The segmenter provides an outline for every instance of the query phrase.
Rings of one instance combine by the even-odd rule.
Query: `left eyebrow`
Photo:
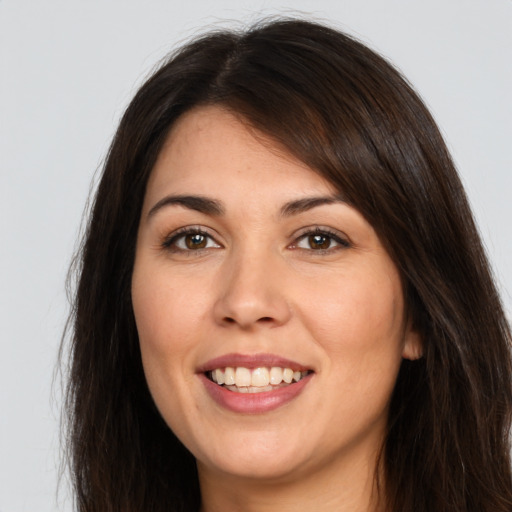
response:
[[[347,204],[347,201],[340,196],[322,196],[318,197],[308,197],[288,202],[281,209],[279,214],[283,217],[288,217],[299,214],[317,207],[319,206],[333,204]]]
[[[224,209],[221,203],[217,200],[202,196],[188,195],[169,195],[157,202],[150,210],[147,216],[149,219],[156,214],[159,210],[169,206],[178,205],[188,209],[197,211],[209,215],[220,216],[224,214]]]

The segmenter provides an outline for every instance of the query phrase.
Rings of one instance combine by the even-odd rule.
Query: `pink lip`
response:
[[[272,354],[264,354],[246,355],[233,353],[221,356],[210,360],[200,366],[197,370],[201,374],[218,368],[233,367],[244,367],[250,369],[261,367],[275,367],[290,368],[295,371],[304,371],[312,369],[291,360]]]
[[[231,391],[224,387],[219,385],[207,378],[205,374],[202,373],[198,375],[202,381],[210,397],[219,405],[224,408],[237,413],[254,414],[260,414],[274,410],[290,402],[299,395],[310,381],[314,373],[307,376],[298,381],[287,386],[278,388],[275,390],[258,393],[240,393]]]
[[[254,414],[262,413],[274,410],[288,403],[298,396],[313,377],[313,373],[287,386],[278,387],[274,390],[258,393],[237,393],[215,383],[207,377],[206,373],[217,368],[234,367],[243,367],[251,369],[262,367],[274,367],[290,368],[295,371],[306,371],[311,369],[297,362],[272,354],[262,354],[248,355],[232,353],[215,358],[203,364],[197,369],[198,375],[211,398],[219,405],[224,408],[237,413]]]

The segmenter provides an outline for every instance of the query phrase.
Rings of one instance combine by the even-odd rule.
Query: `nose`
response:
[[[224,326],[235,325],[244,330],[251,330],[263,327],[275,327],[285,324],[291,317],[290,303],[286,300],[287,293],[282,265],[280,265],[278,254],[271,257],[260,254],[245,255],[241,254],[226,261],[226,267],[219,284],[219,293],[214,306],[214,315],[217,323]]]

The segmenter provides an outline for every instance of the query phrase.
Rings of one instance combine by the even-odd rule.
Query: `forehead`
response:
[[[147,195],[150,200],[158,200],[158,196],[168,193],[199,193],[211,196],[222,195],[243,196],[246,201],[262,195],[268,197],[280,196],[283,200],[298,194],[332,194],[337,191],[327,180],[290,154],[267,136],[255,130],[233,113],[219,107],[210,106],[197,108],[183,115],[173,127],[161,151],[148,182]]]

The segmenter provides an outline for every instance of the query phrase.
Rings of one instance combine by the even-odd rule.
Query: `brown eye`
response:
[[[294,248],[305,250],[323,252],[330,252],[342,249],[349,248],[351,245],[349,241],[339,233],[332,233],[329,231],[320,230],[315,230],[305,233],[296,240],[292,246]]]
[[[165,249],[171,252],[188,252],[199,251],[206,249],[220,248],[221,246],[207,233],[195,228],[186,228],[183,230],[179,230],[177,233],[173,234],[167,239],[162,244]]]
[[[316,249],[323,250],[330,248],[332,242],[332,238],[330,236],[321,234],[308,235],[308,241],[309,245],[312,249]]]
[[[191,250],[204,249],[207,245],[208,240],[205,235],[198,233],[193,234],[185,235],[184,239],[186,247]]]

